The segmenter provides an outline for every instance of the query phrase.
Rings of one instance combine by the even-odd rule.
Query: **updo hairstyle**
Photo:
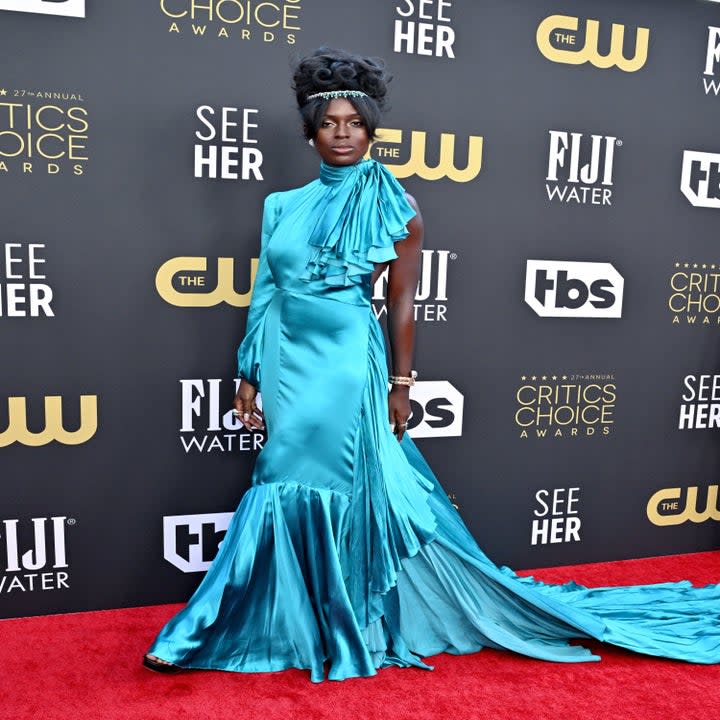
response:
[[[392,79],[385,69],[382,59],[365,57],[326,47],[321,47],[308,56],[299,60],[294,69],[292,86],[303,122],[306,139],[313,139],[317,134],[330,99],[317,98],[307,101],[308,96],[321,92],[337,90],[357,90],[366,93],[367,97],[347,97],[363,120],[370,140],[374,140],[385,104],[385,97],[387,93],[387,83]]]

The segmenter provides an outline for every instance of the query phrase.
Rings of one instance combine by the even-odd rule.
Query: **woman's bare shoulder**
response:
[[[405,197],[408,202],[417,213],[421,212],[419,206],[414,196],[407,192],[405,192]]]

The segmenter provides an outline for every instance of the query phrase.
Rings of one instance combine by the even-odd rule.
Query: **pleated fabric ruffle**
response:
[[[183,667],[251,672],[265,672],[293,668],[309,669],[314,682],[324,679],[324,663],[329,662],[329,677],[339,679],[376,673],[373,661],[354,614],[346,588],[348,545],[347,517],[351,505],[346,495],[291,482],[256,485],[247,492],[232,520],[217,557],[188,605],[165,626],[149,652]]]
[[[641,653],[699,663],[720,663],[720,585],[714,584],[703,587],[695,587],[687,581],[628,586],[588,588],[573,582],[562,584],[547,584],[528,577],[519,577],[509,568],[503,566],[502,571],[522,586],[531,587],[534,591],[595,615],[606,625],[600,640]]]
[[[314,211],[307,218],[307,243],[313,250],[302,279],[308,281],[322,279],[331,286],[347,286],[358,283],[372,273],[376,263],[381,263],[397,258],[393,243],[407,237],[407,223],[416,214],[408,202],[403,189],[394,176],[379,162],[369,159],[353,165],[339,167],[321,163],[320,182],[325,190]]]
[[[384,361],[383,333],[374,317],[369,328],[368,361],[368,379],[365,387],[355,446],[355,475],[352,495],[349,579],[352,604],[361,627],[368,628],[384,614],[384,595],[396,586],[402,560],[416,555],[420,548],[435,538],[436,522],[427,500],[434,484],[410,465],[387,423],[387,371]]]
[[[689,581],[602,588],[587,588],[574,582],[551,584],[516,575],[509,567],[499,568],[483,553],[411,439],[407,436],[402,443],[406,458],[416,470],[435,484],[428,502],[437,522],[437,540],[418,554],[424,556],[426,550],[434,557],[433,562],[453,566],[455,581],[442,581],[442,595],[460,593],[449,603],[429,602],[431,606],[461,608],[462,621],[443,623],[444,630],[435,635],[423,630],[422,637],[408,636],[416,622],[403,623],[401,630],[410,647],[421,655],[438,653],[452,628],[453,637],[473,637],[477,619],[499,618],[490,605],[478,606],[477,599],[487,595],[484,589],[491,587],[499,612],[507,614],[501,625],[506,640],[497,643],[499,637],[487,634],[484,646],[497,646],[542,659],[569,662],[600,659],[579,646],[568,646],[564,638],[592,638],[640,653],[703,664],[720,663],[720,583],[696,588]],[[398,587],[401,597],[405,592],[404,579],[417,573],[411,566],[419,561],[415,558],[405,563]],[[423,584],[426,596],[434,596],[429,586],[435,573],[425,573]],[[449,642],[444,649],[449,652],[472,652]]]

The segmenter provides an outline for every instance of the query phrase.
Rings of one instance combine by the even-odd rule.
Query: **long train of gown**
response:
[[[517,577],[509,568],[497,568],[482,552],[408,435],[399,444],[387,421],[387,366],[383,335],[370,305],[370,279],[328,292],[326,283],[303,277],[307,248],[300,247],[290,229],[301,217],[279,212],[288,193],[271,195],[266,202],[261,257],[246,338],[241,349],[248,371],[261,386],[268,438],[257,459],[251,487],[239,503],[217,557],[186,607],[165,626],[148,652],[183,667],[252,672],[305,668],[313,681],[375,675],[377,668],[390,665],[427,667],[420,658],[441,652],[472,653],[486,647],[506,649],[544,660],[571,662],[600,660],[588,650],[568,643],[569,638],[593,638],[643,653],[701,663],[720,663],[720,584],[694,589],[689,582],[591,589],[574,584],[552,585]]]

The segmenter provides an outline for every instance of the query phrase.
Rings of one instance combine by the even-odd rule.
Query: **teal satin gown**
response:
[[[648,654],[702,663],[720,662],[720,585],[694,589],[689,582],[589,590],[576,584],[546,585],[494,565],[480,549],[408,435],[399,444],[388,423],[386,354],[383,336],[371,306],[370,276],[375,263],[395,259],[394,243],[407,235],[406,224],[413,214],[396,179],[372,159],[347,168],[322,165],[320,178],[301,188],[268,196],[265,202],[260,260],[245,338],[238,352],[240,374],[261,389],[268,437],[257,459],[251,487],[241,500],[215,561],[185,608],[164,627],[148,652],[183,667],[255,672],[307,668],[313,681],[373,675],[387,665],[427,667],[420,658],[442,652],[471,653],[486,647],[511,650],[534,658],[564,662],[599,660],[588,649],[567,643],[569,638],[593,638]]]

